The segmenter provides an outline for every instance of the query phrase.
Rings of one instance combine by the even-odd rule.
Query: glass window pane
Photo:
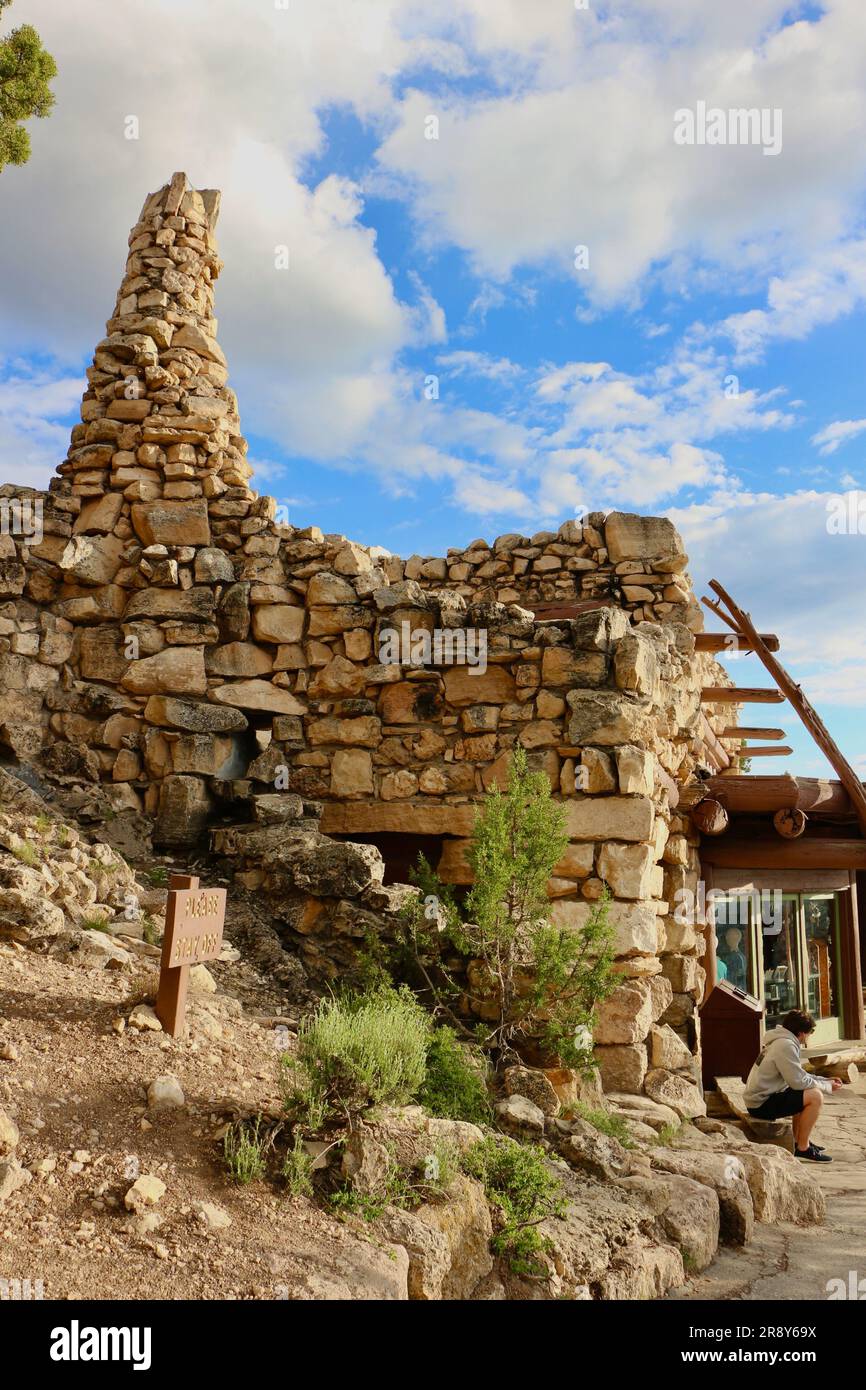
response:
[[[717,979],[725,979],[735,988],[749,992],[752,975],[751,967],[749,921],[750,897],[746,894],[721,897],[713,893],[713,917],[716,939]]]
[[[762,924],[761,938],[763,957],[764,990],[766,1006],[766,1028],[777,1026],[788,1011],[799,1006],[799,900],[795,898],[783,898],[780,912],[769,914]]]
[[[835,900],[831,897],[803,896],[807,955],[807,1007],[816,1019],[835,1017],[839,1015],[835,939]]]

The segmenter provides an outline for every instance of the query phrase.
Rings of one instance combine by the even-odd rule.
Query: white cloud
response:
[[[812,436],[810,442],[818,448],[820,454],[825,456],[836,452],[841,445],[856,437],[866,429],[866,419],[859,420],[835,421]]]

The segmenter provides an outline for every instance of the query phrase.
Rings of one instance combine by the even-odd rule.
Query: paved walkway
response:
[[[812,1136],[834,1156],[833,1164],[804,1164],[826,1192],[827,1216],[825,1226],[804,1228],[788,1224],[756,1226],[754,1240],[744,1249],[721,1248],[718,1256],[702,1274],[667,1296],[672,1300],[827,1300],[829,1280],[842,1279],[848,1284],[850,1271],[857,1271],[857,1278],[866,1281],[866,1075],[862,1071],[856,1083],[826,1097],[822,1116]]]

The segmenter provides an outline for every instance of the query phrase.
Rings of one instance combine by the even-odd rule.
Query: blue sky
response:
[[[482,536],[552,527],[582,510],[624,509],[672,516],[685,538],[697,589],[716,576],[783,644],[784,659],[864,776],[864,535],[829,535],[826,516],[834,498],[866,489],[866,410],[863,343],[866,314],[866,13],[860,0],[807,4],[694,5],[693,0],[625,0],[578,11],[572,0],[446,0],[434,7],[411,0],[295,0],[284,10],[270,0],[152,0],[144,36],[138,7],[112,0],[78,0],[73,13],[50,0],[15,0],[11,22],[34,22],[60,66],[55,114],[34,126],[32,162],[0,177],[0,472],[42,486],[64,454],[89,362],[122,274],[127,233],[146,194],[183,167],[197,186],[223,189],[217,312],[259,487],[288,503],[291,519],[409,554],[437,555]],[[674,112],[698,105],[780,112],[781,151],[766,156],[760,144],[677,146]],[[761,765],[816,776],[828,770],[791,711],[752,707],[743,722],[783,724],[796,755]],[[736,664],[742,682],[767,683],[754,662]],[[274,268],[276,246],[289,247],[289,270]],[[586,246],[589,264],[575,268],[575,247]],[[424,397],[428,378],[438,378],[438,399]]]

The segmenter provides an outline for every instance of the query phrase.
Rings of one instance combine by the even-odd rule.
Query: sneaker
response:
[[[801,1160],[819,1162],[833,1162],[832,1158],[821,1149],[811,1143],[806,1150],[795,1150],[795,1156]]]

